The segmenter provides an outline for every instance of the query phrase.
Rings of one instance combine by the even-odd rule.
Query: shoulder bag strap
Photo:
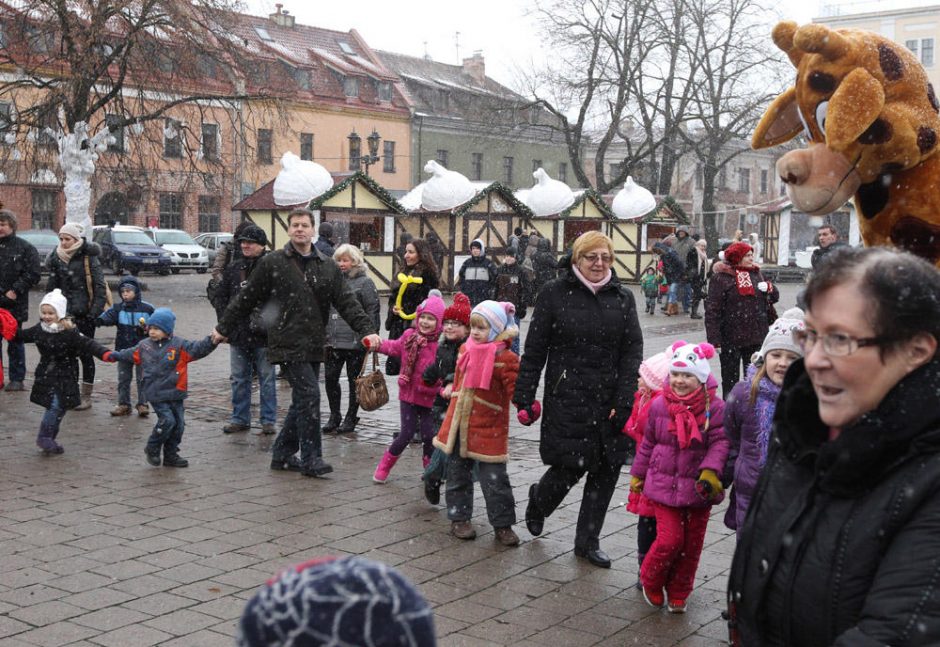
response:
[[[94,300],[94,296],[89,257],[85,254],[84,259],[85,280],[89,301],[89,311],[91,308],[92,303]]]
[[[374,351],[372,352],[367,352],[363,359],[363,363],[362,367],[360,371],[359,377],[363,377],[366,373],[368,362],[370,355],[371,355],[373,362],[373,372],[378,371],[378,353]]]

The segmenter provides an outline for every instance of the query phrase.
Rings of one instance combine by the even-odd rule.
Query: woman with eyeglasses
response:
[[[734,558],[728,588],[729,619],[732,644],[771,646],[940,645],[940,358],[936,352],[940,335],[940,270],[910,254],[883,248],[838,249],[807,285],[805,328],[792,334],[805,355],[789,368],[778,400],[767,461],[752,498]]]
[[[532,424],[542,411],[535,397],[545,367],[544,410],[540,433],[540,456],[549,467],[538,483],[531,485],[525,519],[530,534],[541,535],[546,517],[550,516],[580,479],[587,474],[575,536],[574,554],[599,567],[610,568],[611,560],[599,545],[600,532],[631,441],[621,430],[630,414],[635,381],[643,355],[642,335],[632,292],[622,287],[613,270],[614,257],[612,240],[598,231],[582,233],[574,242],[571,254],[560,260],[561,276],[546,283],[538,294],[526,340],[513,400],[523,424]]]

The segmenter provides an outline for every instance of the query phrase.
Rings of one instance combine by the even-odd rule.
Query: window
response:
[[[750,191],[750,169],[744,168],[738,168],[738,177],[739,181],[738,190],[740,192],[745,193]]]
[[[378,97],[380,101],[386,102],[390,102],[392,98],[392,87],[390,82],[386,81],[381,81],[383,82],[378,83],[377,92]]]
[[[768,190],[769,173],[766,169],[762,169],[760,179],[760,194],[767,194]]]
[[[438,149],[436,152],[436,160],[438,163],[448,169],[448,151],[445,149]]]
[[[201,123],[202,136],[201,147],[203,158],[209,160],[218,160],[219,156],[218,145],[218,125],[213,123]]]
[[[198,225],[199,231],[219,231],[220,227],[220,198],[216,196],[200,195],[198,202]]]
[[[781,183],[779,189],[779,196],[783,196],[787,194],[787,186],[785,183]]]
[[[533,159],[532,162],[532,171],[533,173],[543,166],[542,161],[541,159]]]
[[[563,182],[567,182],[567,163],[561,162],[558,166],[558,180]]]
[[[300,159],[311,161],[314,159],[314,135],[311,133],[300,133]]]
[[[118,125],[123,119],[120,115],[110,114],[106,114],[106,124],[111,135],[115,138],[115,142],[108,145],[107,150],[109,152],[124,153],[124,131],[123,126]]]
[[[343,78],[343,89],[346,97],[359,97],[359,80],[355,77],[347,76]]]
[[[159,193],[159,227],[166,229],[182,229],[182,198],[181,194],[175,193]]]
[[[350,55],[355,55],[356,51],[345,41],[337,41],[340,48],[345,54]]]
[[[725,166],[722,166],[719,171],[718,182],[718,189],[724,189],[728,188],[727,179],[727,171]]]
[[[383,171],[387,173],[396,173],[395,162],[395,141],[384,140],[383,145]]]
[[[922,64],[927,67],[931,67],[934,62],[934,40],[931,38],[921,39],[921,50],[920,59]]]
[[[510,187],[513,183],[513,174],[514,158],[510,156],[503,157],[503,178],[505,183]]]
[[[361,138],[357,136],[355,137],[348,138],[349,144],[349,170],[356,171],[361,170]]]
[[[919,42],[917,39],[905,40],[905,45],[916,57],[918,53],[918,46]]]
[[[166,119],[164,131],[164,157],[171,158],[182,158],[182,146],[181,141],[180,123],[173,119]]]
[[[58,145],[55,133],[59,130],[57,109],[53,106],[46,106],[41,111],[39,115],[38,133],[36,142],[38,146],[50,148],[57,148]]]
[[[608,180],[612,182],[616,179],[621,172],[622,167],[622,163],[610,163],[609,168],[608,174],[609,174]]]
[[[12,104],[8,102],[0,102],[0,133],[5,133],[12,130]],[[0,139],[0,144],[7,143],[2,139]]]
[[[264,164],[273,164],[272,154],[273,132],[271,129],[259,129],[257,133],[257,162]]]
[[[472,153],[472,179],[475,181],[482,181],[483,157],[483,153]]]
[[[56,224],[57,191],[35,189],[31,191],[32,205],[31,213],[32,215],[32,228],[37,229],[57,229]]]
[[[695,171],[695,189],[700,190],[704,188],[704,173],[702,163],[697,163]]]

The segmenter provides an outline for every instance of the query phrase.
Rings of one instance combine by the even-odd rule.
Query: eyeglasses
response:
[[[465,325],[461,322],[456,320],[445,320],[443,323],[443,327],[455,327]]]
[[[806,354],[810,352],[818,340],[822,340],[822,346],[825,353],[833,357],[841,357],[848,356],[854,353],[860,348],[868,346],[877,346],[884,340],[880,337],[857,338],[841,333],[831,333],[821,336],[814,331],[806,329],[792,331],[792,339],[802,350]]]
[[[606,265],[610,265],[613,260],[613,256],[609,254],[600,254],[592,253],[590,254],[586,254],[581,257],[583,260],[587,261],[588,264],[593,265],[599,261]]]

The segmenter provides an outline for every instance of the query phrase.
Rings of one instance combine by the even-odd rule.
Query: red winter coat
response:
[[[490,388],[486,390],[466,388],[461,388],[464,377],[463,371],[458,365],[452,388],[456,396],[451,399],[448,410],[439,432],[433,441],[434,445],[449,455],[454,452],[456,441],[451,432],[459,432],[459,453],[461,457],[491,463],[504,463],[508,461],[509,415],[511,402],[519,369],[519,357],[507,348],[497,352]],[[460,350],[461,355],[466,351],[463,345]]]
[[[0,336],[9,341],[13,339],[17,332],[18,324],[12,313],[5,309],[0,308]],[[0,355],[0,389],[4,386],[2,355]]]
[[[642,391],[636,391],[632,412],[624,428],[624,433],[633,438],[639,449],[644,437],[644,430],[649,412],[654,400],[660,395],[661,391],[650,391],[649,397],[645,399]],[[655,517],[655,508],[648,498],[642,493],[629,492],[626,511],[642,516],[649,517]],[[639,418],[644,418],[643,429],[638,426]]]

